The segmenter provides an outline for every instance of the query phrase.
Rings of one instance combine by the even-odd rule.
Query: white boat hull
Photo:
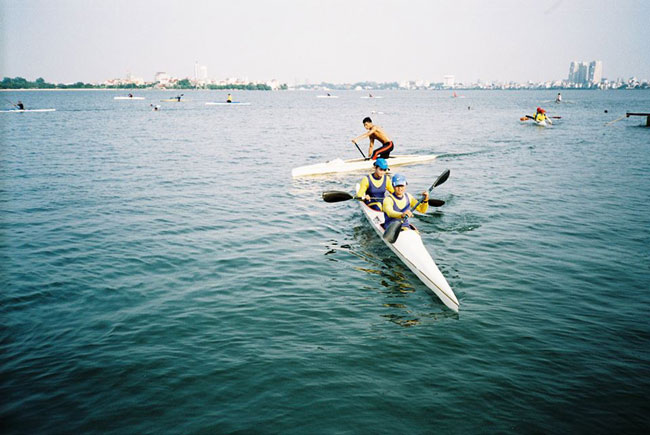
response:
[[[366,160],[362,158],[347,160],[337,159],[322,163],[299,167],[292,169],[292,177],[298,177],[320,175],[347,172],[372,170],[374,160]],[[438,155],[395,155],[387,159],[389,167],[428,162],[435,159]]]
[[[57,109],[51,108],[49,109],[16,109],[4,110],[0,111],[0,112],[7,113],[15,113],[36,112],[52,112],[56,110]]]
[[[142,97],[124,97],[118,96],[113,98],[115,99],[113,100],[143,100],[146,98]]]
[[[329,95],[318,95],[317,98],[326,98],[335,99],[340,97],[332,95],[327,96]]]
[[[206,102],[205,105],[209,105],[226,106],[247,106],[251,104],[248,102],[233,102],[229,103],[225,102]]]
[[[397,240],[392,244],[388,242],[383,238],[384,230],[381,225],[384,221],[384,214],[370,208],[363,202],[359,201],[360,206],[365,216],[381,239],[400,259],[447,307],[455,312],[459,312],[459,303],[453,291],[447,281],[438,268],[430,254],[425,247],[418,232],[413,230],[405,230],[401,232]]]

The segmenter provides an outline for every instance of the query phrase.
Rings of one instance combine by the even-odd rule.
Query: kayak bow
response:
[[[384,221],[384,214],[369,207],[364,203],[359,201],[360,206],[365,216],[381,239],[414,274],[449,308],[455,312],[459,312],[459,303],[453,291],[445,278],[438,268],[430,254],[425,247],[418,232],[414,230],[408,229],[402,231],[400,237],[392,244],[386,241],[383,236],[385,230],[381,225]]]

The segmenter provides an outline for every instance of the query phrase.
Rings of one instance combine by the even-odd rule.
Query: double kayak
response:
[[[47,108],[49,109],[18,109],[0,110],[0,112],[7,113],[16,113],[35,112],[52,112],[56,110],[57,109],[51,108]]]
[[[176,98],[171,98],[167,99],[163,99],[159,101],[164,102],[182,102],[191,101],[188,99],[183,99],[179,100]]]
[[[425,247],[419,234],[416,230],[408,229],[401,231],[396,241],[393,243],[386,241],[383,236],[385,231],[382,225],[384,222],[384,214],[369,207],[363,201],[358,201],[365,217],[381,239],[414,274],[449,308],[455,312],[459,312],[459,302],[450,286],[444,276],[440,271],[430,254]]]
[[[367,160],[362,158],[348,160],[336,159],[323,163],[299,167],[292,169],[292,177],[297,177],[321,175],[355,171],[364,171],[371,170],[373,166],[374,160]],[[428,162],[435,159],[437,155],[432,154],[428,155],[397,155],[389,157],[387,160],[389,167]]]

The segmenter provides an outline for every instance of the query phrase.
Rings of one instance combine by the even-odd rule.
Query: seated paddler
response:
[[[534,115],[534,120],[537,122],[541,122],[545,121],[550,124],[552,124],[551,120],[548,117],[545,110],[539,107],[537,107],[535,117]]]
[[[402,226],[402,230],[409,228],[414,229],[416,228],[410,224],[408,218],[414,216],[410,209],[418,203],[418,199],[406,192],[407,181],[405,176],[401,174],[396,174],[392,177],[393,193],[387,193],[383,201],[384,223],[384,228],[387,228],[393,221],[403,219]],[[424,214],[428,209],[428,203],[429,195],[427,191],[423,192],[424,198],[423,202],[415,209]]]
[[[387,173],[389,169],[386,159],[379,158],[373,163],[374,169],[373,173],[364,177],[359,184],[359,188],[356,194],[356,198],[361,198],[369,207],[378,211],[382,210],[382,204],[387,190],[390,194],[394,191],[391,179]]]

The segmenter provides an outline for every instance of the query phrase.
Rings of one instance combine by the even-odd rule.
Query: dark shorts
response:
[[[378,158],[382,158],[386,159],[390,157],[389,156],[394,147],[393,141],[389,141],[389,142],[382,144],[382,146],[375,150],[373,152],[371,159],[375,160]]]

